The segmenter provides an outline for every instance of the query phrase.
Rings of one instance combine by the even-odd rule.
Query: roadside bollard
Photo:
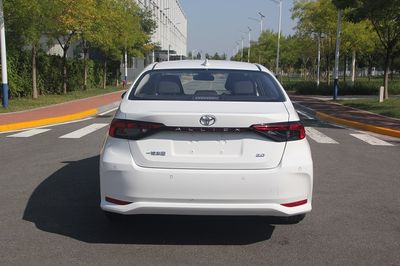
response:
[[[384,100],[384,88],[385,87],[381,86],[379,92],[379,101],[381,104]]]

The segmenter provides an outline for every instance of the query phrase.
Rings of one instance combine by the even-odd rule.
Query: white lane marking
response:
[[[7,137],[14,138],[25,138],[34,136],[51,130],[52,129],[33,129],[25,131],[19,133],[7,136]]]
[[[306,127],[306,135],[315,141],[315,142],[325,144],[338,144],[338,142],[327,136],[319,131],[315,129],[310,127]]]
[[[315,119],[316,118],[312,117],[304,112],[297,110],[298,113],[304,116],[308,119],[315,120]]]
[[[77,120],[65,122],[53,124],[46,125],[35,127],[32,129],[37,129],[53,127],[63,125],[76,123],[85,121],[90,120],[95,118],[93,117],[87,117],[89,118],[85,118]],[[0,132],[0,134],[6,134],[18,132],[22,132],[27,130],[30,128],[23,128],[25,129],[12,130],[8,131]]]
[[[118,109],[118,107],[116,107],[112,109],[99,114],[97,115],[99,116],[103,116],[112,112]]]
[[[371,145],[378,146],[394,146],[394,145],[367,134],[349,134],[352,136],[367,143]]]
[[[58,138],[69,139],[78,139],[89,134],[94,132],[104,127],[108,126],[108,124],[104,123],[97,123],[90,125],[75,131],[68,134],[64,135]]]

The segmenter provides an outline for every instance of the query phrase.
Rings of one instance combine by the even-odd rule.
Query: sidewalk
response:
[[[50,106],[19,112],[0,114],[0,132],[24,129],[58,123],[61,123],[81,119],[95,115],[103,111],[106,111],[104,107],[108,106],[110,107],[115,105],[120,101],[123,90],[111,93],[78,100]]]
[[[347,126],[359,129],[400,138],[400,119],[392,118],[380,115],[350,107],[344,106],[340,104],[310,96],[306,96],[290,95],[291,100],[301,109],[302,108],[311,113],[320,119]]]

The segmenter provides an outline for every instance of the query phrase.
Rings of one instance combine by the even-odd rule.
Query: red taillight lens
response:
[[[282,206],[289,207],[294,207],[303,205],[307,203],[308,202],[306,198],[305,200],[298,201],[289,203],[281,204]]]
[[[267,124],[253,125],[251,128],[257,132],[275,141],[282,142],[287,141],[291,141],[304,139],[306,135],[304,126],[299,122],[291,122],[287,123]]]
[[[111,123],[109,130],[109,136],[116,138],[135,140],[137,140],[144,137],[156,132],[156,131],[164,126],[162,124],[154,123],[143,122],[127,120],[118,119],[114,119]]]
[[[105,200],[108,202],[118,205],[127,205],[132,203],[133,202],[129,202],[116,199],[109,197],[105,197]]]

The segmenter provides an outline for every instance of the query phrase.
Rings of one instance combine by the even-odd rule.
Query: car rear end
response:
[[[103,210],[123,214],[172,214],[195,215],[247,215],[290,216],[302,214],[311,211],[313,169],[311,154],[304,129],[290,101],[277,81],[266,69],[256,65],[208,62],[209,66],[195,62],[168,63],[153,66],[142,74],[125,96],[110,126],[109,133],[101,153],[100,164],[101,206]]]

